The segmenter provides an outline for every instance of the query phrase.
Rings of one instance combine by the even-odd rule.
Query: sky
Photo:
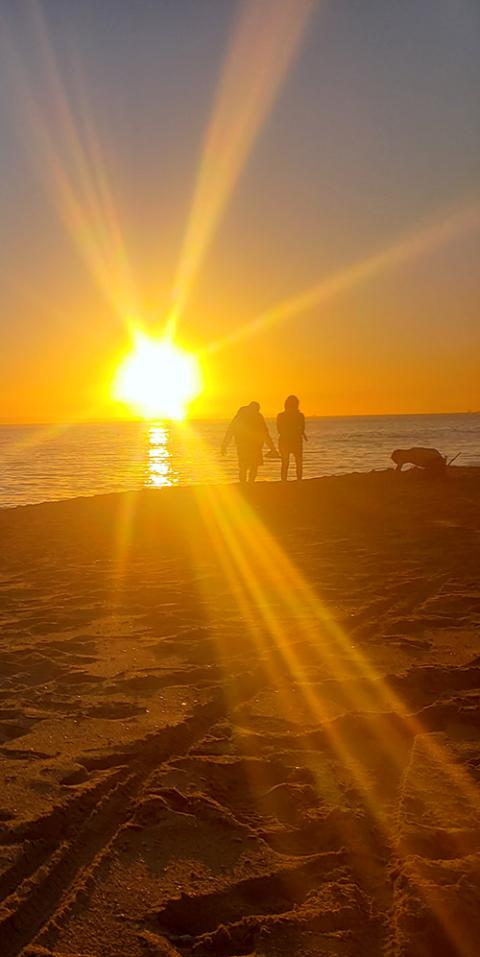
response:
[[[200,355],[205,389],[192,406],[194,416],[227,418],[243,403],[257,398],[268,415],[282,408],[285,395],[295,391],[310,416],[480,410],[480,109],[480,4],[472,0],[182,0],[0,0],[0,422],[41,422],[125,416],[125,410],[110,398],[116,365],[129,349],[134,326],[158,335],[168,325],[180,345]]]

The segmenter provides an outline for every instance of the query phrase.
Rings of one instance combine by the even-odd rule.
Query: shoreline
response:
[[[248,491],[263,486],[278,488],[292,487],[299,488],[314,483],[336,480],[351,481],[376,476],[397,475],[395,467],[387,467],[383,469],[372,469],[368,471],[354,471],[346,473],[336,473],[305,477],[299,482],[293,479],[284,484],[278,479],[264,479],[260,476],[253,485],[241,486],[239,482],[229,482],[178,484],[173,484],[155,488],[146,485],[117,491],[87,493],[69,497],[8,505],[0,505],[0,514],[14,510],[34,508],[50,505],[95,499],[106,499],[115,496],[167,493],[175,491],[213,489],[234,489],[238,491]],[[480,466],[472,465],[461,466],[453,465],[448,467],[445,477],[432,478],[419,468],[407,468],[398,475],[399,481],[423,481],[435,484],[456,480],[462,477],[473,478],[480,475]]]

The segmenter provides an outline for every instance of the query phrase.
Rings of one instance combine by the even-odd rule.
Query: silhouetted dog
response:
[[[403,465],[410,464],[423,469],[431,473],[441,474],[445,471],[446,465],[446,458],[442,456],[438,450],[431,448],[414,447],[409,449],[398,449],[393,452],[391,457],[399,471],[401,470]]]

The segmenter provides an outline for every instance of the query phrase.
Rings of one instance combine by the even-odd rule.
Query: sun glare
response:
[[[157,339],[141,334],[136,337],[134,349],[124,360],[118,370],[114,381],[113,394],[115,398],[127,404],[134,413],[148,419],[154,418],[182,420],[186,417],[188,404],[198,395],[201,389],[201,378],[199,364],[195,356],[179,348],[168,338]]]

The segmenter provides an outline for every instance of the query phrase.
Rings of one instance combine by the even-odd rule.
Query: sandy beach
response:
[[[480,470],[451,468],[445,480],[394,471],[305,481],[301,484],[261,483],[241,494],[237,487],[181,488],[87,498],[0,511],[0,898],[0,957],[63,955],[82,957],[235,957],[415,957],[478,956],[480,935]]]

